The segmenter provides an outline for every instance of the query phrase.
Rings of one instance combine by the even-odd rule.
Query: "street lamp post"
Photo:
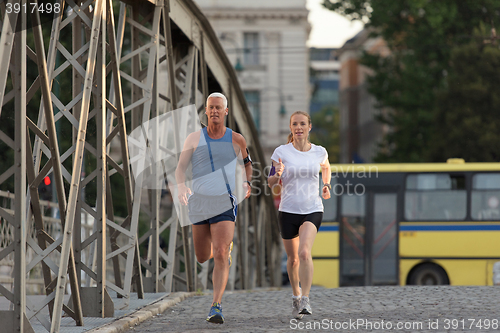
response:
[[[263,88],[262,91],[265,91],[274,90],[278,92],[280,103],[279,113],[281,117],[284,117],[286,115],[287,111],[285,107],[284,98],[283,92],[282,92],[281,88],[275,87],[268,87],[270,86]]]
[[[244,66],[241,63],[239,53],[242,49],[239,46],[237,42],[233,39],[227,36],[227,34],[223,33],[220,36],[220,40],[229,42],[232,44],[233,44],[235,52],[236,52],[236,63],[234,66],[235,71],[238,73],[243,71],[244,70]]]

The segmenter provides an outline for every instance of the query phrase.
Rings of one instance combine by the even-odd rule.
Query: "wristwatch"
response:
[[[325,187],[326,186],[331,192],[331,188],[332,188],[330,183],[327,183],[322,186]]]

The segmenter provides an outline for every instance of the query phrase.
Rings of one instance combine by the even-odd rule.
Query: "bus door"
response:
[[[340,286],[358,286],[398,284],[397,247],[397,190],[371,189],[367,188],[363,194],[343,194],[340,199]]]

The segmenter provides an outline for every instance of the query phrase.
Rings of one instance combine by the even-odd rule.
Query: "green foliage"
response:
[[[338,109],[332,106],[325,106],[318,112],[313,115],[311,120],[313,128],[310,134],[311,142],[324,147],[328,151],[330,163],[338,163],[340,154],[339,139],[339,114]]]
[[[370,1],[362,0],[352,0],[348,1],[336,0],[324,0],[323,5],[328,9],[335,11],[340,14],[352,20],[360,20],[370,18],[372,10]]]
[[[442,156],[465,158],[466,162],[498,162],[500,158],[500,122],[498,118],[498,110],[500,110],[500,98],[498,92],[498,88],[500,84],[500,49],[496,46],[486,46],[476,43],[453,48],[451,59],[451,73],[447,79],[448,89],[438,95],[434,126],[432,130],[432,144],[429,149],[429,159],[435,161],[443,161]],[[469,66],[472,62],[476,66]]]
[[[392,130],[383,138],[378,156],[374,159],[378,162],[419,162],[433,160],[444,160],[451,155],[445,148],[441,149],[443,156],[430,155],[430,151],[435,144],[436,132],[441,130],[434,125],[435,114],[442,105],[439,101],[449,86],[449,77],[453,77],[453,72],[462,70],[451,65],[452,50],[463,45],[468,45],[478,37],[473,35],[475,29],[482,26],[489,32],[492,22],[500,22],[500,0],[442,0],[438,1],[414,0],[387,1],[382,0],[324,0],[324,6],[354,20],[358,19],[369,20],[367,27],[373,31],[373,35],[382,37],[386,42],[391,54],[385,57],[375,54],[364,53],[360,62],[372,70],[374,75],[368,78],[368,90],[378,101],[378,107],[387,111],[381,114],[377,120],[390,126]],[[483,66],[475,58],[466,65],[474,72],[477,66]],[[477,115],[484,111],[480,105],[475,105],[474,109]],[[489,34],[479,36],[481,40],[490,36]],[[463,97],[475,99],[472,95]]]

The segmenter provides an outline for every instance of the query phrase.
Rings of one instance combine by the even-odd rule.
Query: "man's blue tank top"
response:
[[[229,192],[222,170],[224,169],[227,181],[231,191],[234,193],[235,185],[235,176],[237,160],[232,141],[232,130],[228,127],[223,137],[219,139],[214,139],[210,138],[206,127],[202,129],[198,145],[192,156],[193,186],[194,193],[199,193],[205,195],[221,195]]]

